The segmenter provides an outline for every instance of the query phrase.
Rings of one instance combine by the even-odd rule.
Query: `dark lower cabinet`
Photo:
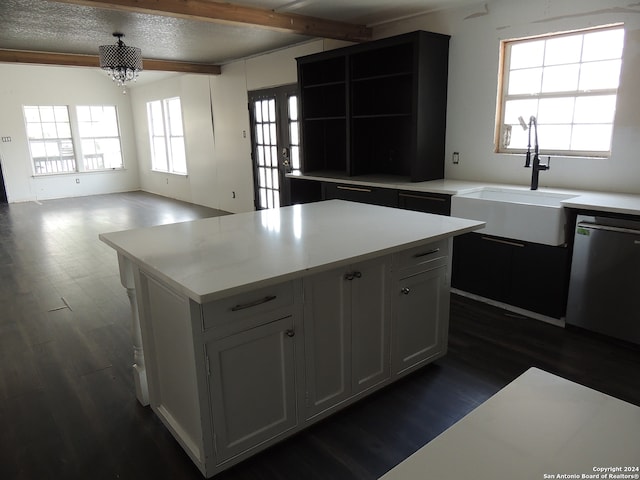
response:
[[[568,247],[557,247],[494,237],[477,233],[470,233],[455,238],[452,265],[452,287],[474,294],[554,318],[563,318],[566,312],[570,256]]]
[[[324,199],[339,199],[377,205],[383,206],[398,207],[398,194],[397,190],[393,189],[354,185],[352,184],[344,184],[324,182],[323,187]]]
[[[443,194],[406,191],[398,191],[398,197],[399,207],[404,209],[450,216],[451,206],[451,195]]]

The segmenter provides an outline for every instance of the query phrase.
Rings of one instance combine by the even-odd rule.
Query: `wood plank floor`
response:
[[[128,299],[119,282],[115,252],[97,240],[97,233],[219,215],[218,211],[139,192],[0,206],[0,479],[199,479],[203,477],[154,414],[136,402],[130,366],[132,361]],[[499,309],[453,295],[449,352],[446,357],[351,407],[215,477],[219,479],[273,480],[278,479],[375,479],[444,430],[533,365],[633,403],[640,406],[640,348],[576,329],[562,329],[525,318],[516,318]]]

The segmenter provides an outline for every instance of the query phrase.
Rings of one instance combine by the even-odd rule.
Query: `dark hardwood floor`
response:
[[[115,252],[97,240],[98,233],[218,215],[222,212],[138,192],[0,206],[0,479],[201,479],[201,474],[154,414],[136,401],[130,367],[132,360],[128,299],[119,282]],[[579,330],[559,328],[524,318],[515,318],[507,312],[457,296],[452,297],[449,353],[445,357],[389,387],[215,477],[219,479],[275,480],[280,479],[375,479],[447,428],[533,365],[640,406],[640,348]]]

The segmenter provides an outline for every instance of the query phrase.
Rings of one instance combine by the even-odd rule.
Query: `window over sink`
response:
[[[499,83],[496,122],[496,151],[502,153],[524,153],[529,143],[529,132],[524,127],[534,116],[537,123],[540,149],[540,154],[569,156],[606,157],[610,156],[617,95],[621,70],[624,39],[624,25],[615,25],[534,37],[501,41],[501,66]]]

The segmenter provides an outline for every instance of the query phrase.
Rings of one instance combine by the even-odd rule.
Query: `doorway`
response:
[[[252,158],[254,177],[255,206],[256,210],[276,208],[290,203],[289,181],[284,175],[300,170],[300,157],[297,84],[284,86],[248,92],[251,128]]]

